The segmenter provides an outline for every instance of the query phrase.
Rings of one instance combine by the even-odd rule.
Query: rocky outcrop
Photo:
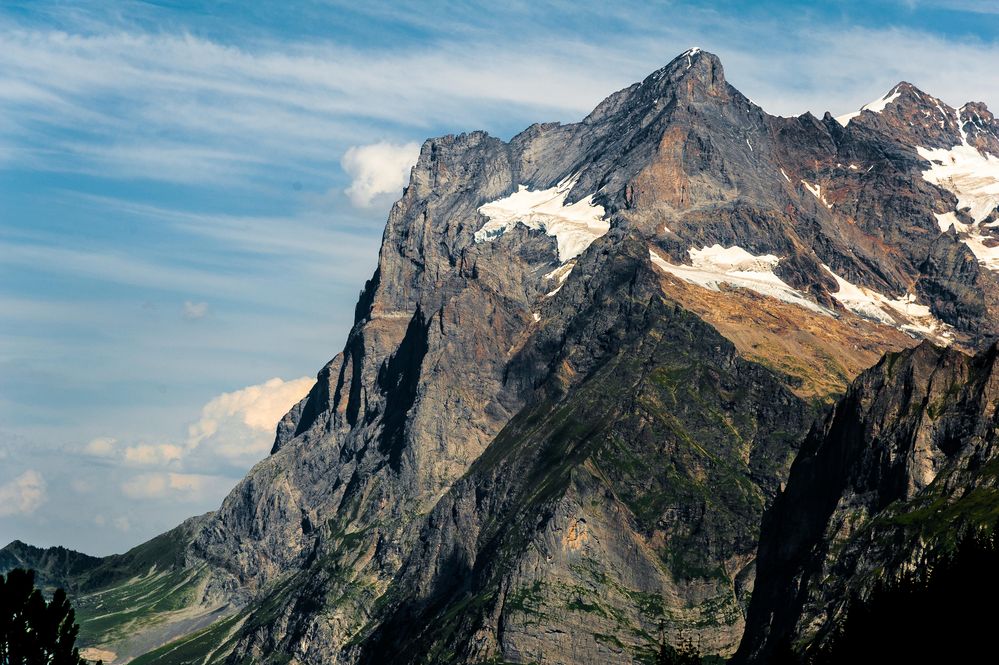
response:
[[[561,349],[535,403],[518,414],[431,512],[369,632],[359,637],[360,662],[430,663],[471,662],[628,663],[656,655],[662,642],[686,637],[707,653],[731,654],[742,630],[742,603],[752,583],[752,565],[759,515],[775,494],[796,441],[808,424],[808,409],[773,373],[739,358],[733,346],[695,316],[665,299],[643,243],[629,242],[611,256],[601,258],[598,275],[586,285],[571,284],[565,298],[576,312],[564,323],[552,323]],[[537,348],[521,352],[526,363],[538,357]],[[545,335],[533,342],[547,347]]]
[[[995,425],[999,410],[999,347],[993,346],[973,357],[925,343],[912,350],[887,356],[875,367],[858,378],[825,421],[811,433],[792,467],[786,488],[764,520],[759,550],[757,584],[749,612],[746,634],[735,662],[766,663],[785,648],[804,655],[816,649],[844,617],[850,598],[866,595],[877,583],[930,563],[955,545],[966,532],[994,526],[999,515],[999,445]]]

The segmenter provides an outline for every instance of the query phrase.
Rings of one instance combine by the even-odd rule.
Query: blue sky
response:
[[[693,44],[719,54],[731,82],[772,114],[850,112],[905,79],[955,105],[975,98],[999,107],[999,2],[699,2],[546,3],[144,2],[8,2],[0,3],[0,542],[16,538],[43,545],[62,544],[99,554],[122,550],[218,503],[226,492],[267,449],[272,419],[308,388],[309,379],[343,344],[358,291],[373,269],[384,219],[423,138],[482,128],[505,139],[535,121],[577,121],[606,95],[641,78]]]

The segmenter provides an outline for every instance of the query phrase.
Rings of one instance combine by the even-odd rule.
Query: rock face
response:
[[[755,575],[759,521],[787,478],[787,469],[813,418],[886,351],[911,347],[924,338],[971,349],[999,333],[999,284],[991,253],[999,175],[989,181],[999,135],[995,120],[980,103],[954,110],[905,83],[849,120],[771,117],[727,83],[717,57],[693,48],[642,81],[610,96],[578,124],[536,124],[506,142],[480,132],[428,140],[387,223],[376,272],[359,297],[353,328],[342,351],[320,371],[312,392],[279,423],[272,454],[253,469],[216,511],[170,537],[180,555],[170,566],[190,606],[222,617],[212,627],[150,652],[143,662],[190,662],[457,663],[493,662],[628,663],[651,659],[664,643],[690,642],[706,653],[730,655],[738,644]]]
[[[818,646],[843,617],[849,599],[871,589],[876,583],[910,568],[922,566],[953,547],[967,530],[994,527],[999,516],[999,442],[995,425],[999,414],[999,347],[994,345],[974,357],[924,343],[913,350],[888,356],[854,383],[822,424],[811,432],[792,468],[786,488],[764,521],[759,551],[757,584],[749,612],[748,627],[736,662],[767,663],[781,648],[803,653]]]
[[[602,256],[592,281],[567,284],[564,299],[573,311],[535,344],[547,346],[546,336],[557,334],[561,348],[534,403],[520,412],[429,514],[370,631],[360,635],[360,662],[492,662],[611,663],[655,656],[660,642],[685,636],[709,653],[730,652],[742,630],[742,602],[751,583],[757,524],[763,508],[773,497],[793,445],[808,423],[808,409],[772,372],[739,358],[734,346],[695,316],[665,299],[644,243],[625,241],[613,255]],[[550,356],[547,349],[527,346],[517,364]]]

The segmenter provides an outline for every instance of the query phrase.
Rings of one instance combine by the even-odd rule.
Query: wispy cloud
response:
[[[902,0],[905,5],[911,8],[924,7],[935,7],[953,11],[977,14],[999,14],[999,4],[991,0]]]
[[[235,296],[246,293],[246,285],[237,278],[225,275],[206,268],[179,265],[175,263],[131,256],[122,251],[65,247],[39,242],[0,241],[0,264],[37,269],[43,267],[50,272],[74,274],[86,278],[149,288],[202,293],[207,291]]]
[[[187,503],[204,501],[208,498],[215,498],[232,483],[231,479],[207,474],[166,472],[151,472],[138,475],[122,483],[122,492],[128,499],[182,501]],[[119,529],[127,531],[128,527],[122,528],[121,525],[116,525]]]
[[[186,34],[152,33],[118,27],[82,34],[4,24],[4,47],[0,53],[0,105],[5,148],[35,168],[76,171],[120,178],[142,178],[193,183],[233,183],[264,176],[278,165],[305,170],[333,167],[352,141],[385,133],[418,138],[440,126],[466,129],[507,123],[512,116],[542,120],[579,118],[606,94],[640,77],[692,42],[722,53],[736,77],[764,107],[779,113],[836,109],[871,96],[893,77],[915,78],[934,93],[955,101],[997,90],[996,45],[951,40],[911,30],[809,26],[808,34],[771,22],[703,10],[686,12],[667,26],[636,25],[628,39],[596,43],[564,33],[539,41],[536,34],[498,34],[467,29],[427,47],[398,50],[365,50],[329,42],[229,45]],[[989,11],[991,4],[970,1],[941,4],[969,11]]]
[[[422,134],[443,118],[460,125],[509,112],[511,104],[579,115],[612,85],[608,76],[585,71],[583,63],[568,62],[556,69],[538,53],[478,53],[457,45],[427,52],[367,53],[330,44],[249,50],[223,45],[188,35],[170,35],[112,31],[104,34],[78,35],[52,30],[7,29],[0,58],[0,105],[17,122],[8,129],[7,144],[19,144],[20,155],[34,167],[79,171],[122,178],[145,178],[187,182],[239,179],[263,173],[278,164],[300,168],[308,162],[335,163],[345,142],[378,131],[378,121],[397,127],[396,133]],[[77,129],[69,139],[52,133],[71,127]]]
[[[209,308],[208,303],[204,302],[199,302],[185,301],[183,304],[182,311],[183,317],[188,320],[198,320],[203,318],[208,314]]]

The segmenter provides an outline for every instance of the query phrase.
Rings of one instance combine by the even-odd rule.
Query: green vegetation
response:
[[[130,662],[134,665],[192,665],[204,663],[213,653],[228,653],[227,642],[235,631],[241,626],[244,619],[241,615],[233,615],[202,629],[141,656]]]
[[[531,587],[526,587],[518,589],[510,593],[505,600],[504,609],[511,612],[519,612],[527,614],[541,615],[541,608],[544,602],[543,589],[544,583],[537,579]]]
[[[75,642],[79,627],[75,622],[75,614],[63,589],[56,590],[51,600],[46,602],[41,592],[34,584],[34,572],[22,569],[13,569],[5,576],[0,575],[0,662],[4,665],[81,665],[86,662],[80,658]]]
[[[76,600],[80,618],[81,642],[87,645],[111,643],[127,637],[138,627],[154,625],[166,619],[165,615],[194,605],[198,600],[197,594],[200,587],[202,569],[188,570],[182,569],[159,571],[154,567],[146,573],[100,591],[80,597]]]
[[[153,569],[164,571],[182,567],[184,563],[184,554],[190,542],[192,533],[199,518],[193,518],[185,523],[134,548],[123,554],[106,557],[99,564],[72,578],[72,585],[68,590],[74,597],[118,585],[138,575],[142,575]]]
[[[951,500],[944,496],[931,496],[910,509],[903,512],[901,505],[887,515],[886,519],[895,524],[915,530],[927,538],[938,539],[942,537],[952,540],[959,531],[955,529],[955,525],[962,524],[980,525],[994,523],[999,517],[999,489],[992,487],[975,487],[959,498]]]
[[[675,647],[664,642],[661,646],[656,658],[655,665],[701,665],[702,660],[698,652],[692,646],[686,645]]]

